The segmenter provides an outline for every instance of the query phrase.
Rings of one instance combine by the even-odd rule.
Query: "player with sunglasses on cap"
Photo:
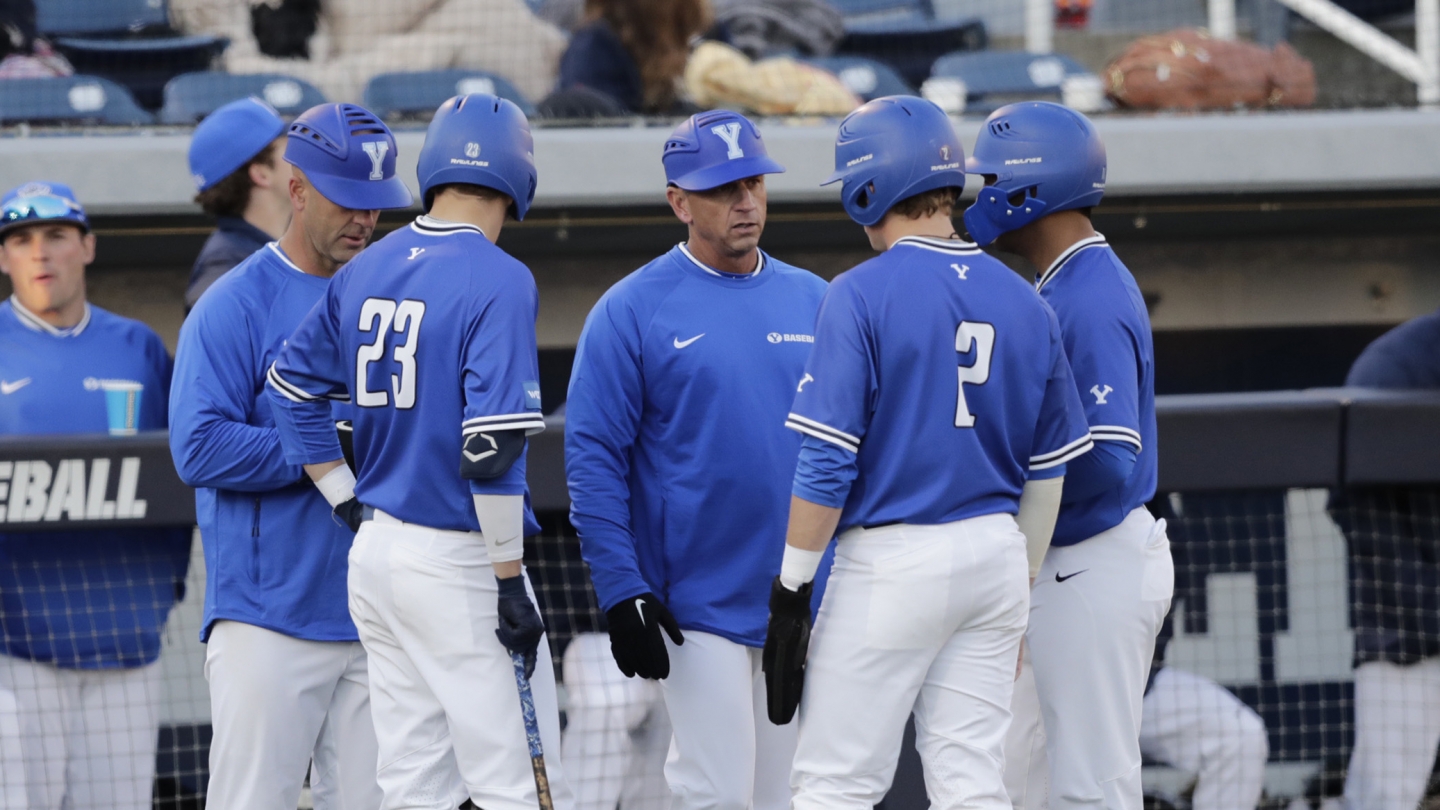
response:
[[[161,635],[168,613],[182,591],[191,548],[189,529],[120,528],[0,533],[0,699],[12,692],[20,729],[20,764],[0,762],[0,788],[19,786],[30,808],[97,807],[137,810],[150,807],[159,727]],[[94,260],[96,240],[85,212],[69,187],[56,183],[32,182],[6,193],[0,203],[0,266],[15,290],[0,306],[0,435],[129,432],[164,429],[172,363],[160,338],[147,326],[89,304],[86,295],[86,266]],[[101,463],[67,460],[53,468],[46,461],[3,463],[9,492],[3,518],[9,525],[128,518],[102,495],[117,473]]]
[[[201,638],[208,643],[206,666],[215,735],[211,746],[208,806],[215,810],[294,810],[309,763],[313,760],[310,783],[317,807],[379,808],[376,737],[370,714],[367,662],[347,605],[347,555],[354,538],[351,528],[332,518],[331,507],[297,464],[287,464],[265,389],[265,373],[297,325],[325,293],[334,274],[364,248],[373,233],[380,210],[409,207],[412,196],[395,174],[396,142],[387,127],[369,111],[352,104],[324,104],[306,111],[288,129],[285,159],[293,169],[288,188],[293,214],[285,233],[224,276],[203,296],[181,329],[172,399],[171,449],[181,479],[197,488],[197,515],[206,554],[207,588]],[[335,404],[335,418],[347,418],[348,405]]]

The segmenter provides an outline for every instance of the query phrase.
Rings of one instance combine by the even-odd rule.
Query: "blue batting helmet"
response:
[[[0,236],[15,229],[44,222],[64,222],[77,225],[84,231],[90,231],[90,224],[84,210],[69,187],[63,184],[46,182],[30,182],[9,191],[0,200]]]
[[[437,186],[449,183],[464,183],[491,188],[506,194],[514,201],[514,215],[522,221],[534,197],[538,177],[533,155],[533,137],[525,114],[511,101],[488,94],[471,94],[450,98],[439,107],[428,129],[417,167],[424,208],[428,211],[433,201],[431,192]]]
[[[965,166],[968,173],[994,176],[994,181],[981,188],[976,202],[963,213],[969,235],[980,245],[988,245],[1005,232],[1016,230],[1050,213],[1098,205],[1104,193],[1107,163],[1105,149],[1092,123],[1083,114],[1051,102],[1024,102],[1001,107],[987,118],[978,136],[974,153]]]
[[[847,214],[857,223],[869,226],[879,223],[894,204],[917,194],[945,187],[963,188],[965,180],[963,147],[947,115],[933,102],[914,96],[887,96],[870,101],[848,115],[840,124],[835,147],[835,170],[821,185],[842,182],[842,203]]]
[[[323,196],[341,207],[358,210],[407,208],[413,202],[409,190],[396,175],[396,143],[388,127],[372,113],[357,105],[345,103],[327,103],[311,108],[298,117],[289,127],[285,159],[303,172],[308,180]]]
[[[751,121],[736,112],[717,110],[693,115],[677,127],[666,140],[662,155],[667,183],[688,191],[704,191],[746,178],[764,174],[783,173],[785,169],[769,157],[759,131]]]
[[[207,116],[195,129],[188,153],[189,168],[198,192],[214,186],[255,158],[268,145],[285,132],[286,124],[274,109],[260,99],[251,97],[226,104]]]

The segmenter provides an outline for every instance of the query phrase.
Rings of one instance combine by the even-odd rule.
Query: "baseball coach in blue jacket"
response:
[[[181,330],[172,395],[171,449],[182,480],[197,488],[197,510],[208,571],[202,638],[207,643],[206,674],[210,685],[214,736],[211,748],[208,806],[214,810],[293,810],[312,758],[311,786],[318,807],[379,808],[375,735],[370,715],[366,659],[347,608],[347,559],[354,533],[332,517],[330,505],[298,466],[286,463],[264,388],[266,371],[302,318],[324,294],[333,275],[368,244],[381,209],[409,207],[411,194],[395,175],[396,142],[387,127],[369,111],[351,104],[324,104],[306,111],[289,127],[285,158],[293,170],[289,190],[293,213],[287,231],[222,277],[199,301]],[[348,403],[335,403],[337,426],[343,422]]]

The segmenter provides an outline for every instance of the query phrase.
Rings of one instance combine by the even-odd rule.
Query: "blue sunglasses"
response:
[[[82,208],[74,201],[54,195],[36,195],[16,198],[0,206],[0,227],[27,221],[64,220],[77,223],[88,227],[88,221]]]

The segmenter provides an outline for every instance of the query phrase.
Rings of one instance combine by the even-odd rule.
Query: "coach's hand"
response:
[[[638,676],[649,679],[665,679],[670,671],[669,657],[661,632],[665,632],[677,646],[683,644],[683,637],[673,615],[651,592],[625,600],[606,612],[613,656],[620,670],[628,677]]]
[[[525,589],[524,573],[518,576],[497,580],[499,590],[498,607],[499,622],[496,634],[502,644],[509,652],[519,654],[524,657],[526,679],[532,675],[536,665],[538,647],[544,632],[543,622]]]
[[[762,667],[766,683],[768,716],[772,723],[779,725],[788,724],[794,716],[800,702],[804,681],[805,667],[811,630],[811,615],[810,606],[813,589],[813,582],[804,583],[798,591],[790,591],[777,576],[773,583],[769,605],[770,615],[762,659]]]
[[[357,532],[363,520],[363,506],[355,496],[335,506],[333,510],[334,516],[340,519],[353,532]]]

